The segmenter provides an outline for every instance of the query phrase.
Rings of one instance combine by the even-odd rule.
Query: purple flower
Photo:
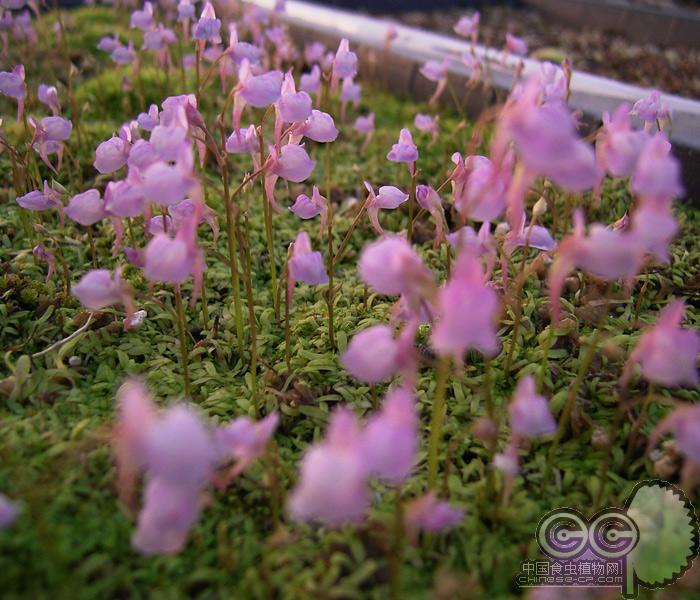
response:
[[[182,153],[189,149],[190,146],[187,140],[187,129],[176,125],[164,126],[166,125],[157,125],[153,130],[149,141],[150,145],[157,153],[162,161],[176,161]]]
[[[249,104],[257,108],[264,108],[277,102],[281,95],[281,89],[283,76],[281,72],[277,71],[270,71],[256,76],[251,74],[248,61],[244,59],[239,71],[239,80],[238,95]]]
[[[289,498],[289,511],[295,520],[314,521],[330,524],[359,521],[363,518],[370,504],[367,484],[368,474],[362,452],[362,435],[356,419],[352,411],[346,408],[336,410],[331,416],[325,440],[310,447],[302,458],[299,479]]]
[[[224,427],[220,428],[216,431],[216,440],[222,454],[229,455],[245,463],[249,463],[261,456],[279,423],[279,414],[273,412],[257,423],[246,417],[239,417]]]
[[[72,122],[59,116],[51,116],[47,117],[43,117],[41,121],[41,126],[48,141],[64,141],[69,138],[72,130]]]
[[[131,14],[130,21],[130,28],[137,28],[145,32],[152,28],[154,26],[153,15],[153,8],[152,3],[147,1],[144,4],[143,10],[136,10]]]
[[[506,33],[506,38],[505,49],[512,54],[520,56],[525,56],[528,52],[528,48],[527,44],[523,39],[509,33]]]
[[[132,63],[136,57],[136,55],[133,49],[133,43],[131,41],[128,46],[118,45],[111,53],[111,58],[114,63],[121,65],[127,65]]]
[[[349,50],[349,42],[347,39],[343,38],[340,43],[333,61],[333,77],[336,81],[339,79],[343,79],[354,76],[357,72],[357,64],[358,62],[357,55]]]
[[[184,547],[190,530],[196,522],[199,515],[199,497],[200,491],[197,487],[185,486],[174,484],[160,477],[154,477],[147,482],[144,492],[144,503],[138,518],[137,529],[132,538],[132,546],[144,555],[161,554],[173,554],[178,552]]]
[[[669,201],[683,194],[683,187],[681,183],[681,171],[679,163],[671,154],[671,145],[663,133],[659,132],[646,140],[639,155],[631,182],[631,186],[634,193],[647,200]]]
[[[162,233],[154,236],[145,248],[145,261],[144,274],[149,280],[164,283],[179,284],[183,282],[191,275],[195,265],[195,257],[184,240],[171,238],[166,234]]]
[[[320,63],[323,59],[324,55],[326,51],[326,46],[320,42],[305,43],[304,54],[305,61],[309,64]]]
[[[135,217],[142,214],[145,201],[141,187],[132,183],[129,179],[125,180],[109,182],[105,190],[104,201],[104,209],[112,215],[124,218],[127,217]]]
[[[146,199],[150,202],[163,206],[169,206],[179,203],[187,197],[194,182],[193,176],[188,166],[180,162],[174,164],[158,161],[147,168],[143,174],[143,192]]]
[[[310,73],[305,73],[300,76],[300,89],[310,94],[319,92],[321,88],[321,71],[318,65],[314,65]]]
[[[373,112],[366,116],[361,116],[357,118],[354,125],[354,129],[359,132],[367,134],[373,132],[375,128],[375,114]]]
[[[305,231],[299,232],[293,245],[291,258],[289,260],[289,273],[290,287],[292,287],[297,280],[311,285],[325,284],[329,281],[321,253],[317,251],[312,251],[310,238]]]
[[[144,441],[144,463],[150,474],[175,485],[192,487],[203,485],[210,477],[218,461],[218,451],[211,431],[198,414],[187,405],[179,404],[171,408],[148,429]]]
[[[129,143],[120,137],[114,136],[112,138],[99,144],[96,150],[96,158],[93,164],[98,171],[103,174],[111,173],[119,169],[126,164],[130,149]]]
[[[34,190],[20,197],[16,198],[16,202],[23,208],[30,210],[37,211],[47,210],[51,208],[57,208],[63,212],[63,206],[60,200],[59,194],[50,187],[45,179],[44,181],[43,191],[38,190]]]
[[[314,141],[321,143],[327,143],[335,141],[339,133],[337,128],[331,115],[327,113],[314,109],[306,120],[295,128],[295,132],[305,136]]]
[[[83,306],[94,312],[113,305],[122,303],[128,305],[129,301],[128,285],[121,278],[121,270],[116,268],[113,275],[109,270],[101,269],[88,271],[72,289],[73,294]]]
[[[381,411],[370,418],[362,435],[362,447],[365,463],[371,475],[377,476],[395,485],[399,484],[409,476],[416,462],[419,438],[418,423],[414,398],[410,391],[404,388],[395,388],[388,393],[383,402]]]
[[[400,133],[398,143],[394,144],[391,151],[387,155],[387,159],[394,162],[414,163],[417,161],[419,156],[417,148],[413,141],[410,130],[403,128]]]
[[[240,128],[236,130],[227,138],[225,146],[226,151],[231,154],[242,153],[248,153],[252,154],[258,152],[260,148],[255,126],[252,124],[247,128]]]
[[[220,32],[221,28],[221,20],[216,18],[215,10],[210,2],[206,2],[199,19],[193,26],[192,30],[194,39],[200,42],[209,42],[213,44],[221,44]]]
[[[431,334],[431,342],[436,351],[442,355],[452,355],[456,361],[461,362],[464,352],[469,349],[475,349],[487,356],[493,356],[498,353],[500,347],[496,333],[496,321],[499,308],[498,298],[494,290],[486,285],[482,268],[478,259],[469,250],[463,250],[459,256],[450,279],[438,293],[435,308],[436,321]]]
[[[623,103],[615,111],[611,117],[607,112],[603,116],[603,128],[599,134],[596,146],[598,164],[614,177],[627,177],[632,175],[647,137],[644,132],[632,130],[630,123],[630,110],[628,104]]]
[[[271,172],[285,180],[298,183],[304,181],[309,177],[315,166],[316,162],[310,159],[308,154],[302,145],[294,144],[291,143],[281,147],[279,156],[273,146],[271,149]]]
[[[670,110],[667,104],[662,101],[659,90],[652,90],[648,96],[637,101],[632,108],[629,114],[637,116],[647,123],[654,123],[661,120],[670,119]]]
[[[180,22],[185,22],[191,19],[194,20],[195,16],[195,7],[190,0],[180,0],[177,6],[178,16],[177,20]]]
[[[415,499],[407,504],[405,516],[408,529],[414,532],[424,531],[427,532],[435,532],[452,527],[462,521],[464,517],[464,510],[452,507],[449,503],[438,500],[431,491],[423,496]]]
[[[374,229],[380,236],[385,233],[380,224],[378,216],[380,209],[395,209],[408,200],[409,195],[394,186],[383,186],[379,188],[379,194],[375,194],[374,190],[369,182],[364,182],[369,194],[367,205],[367,212]]]
[[[520,380],[508,409],[509,413],[511,429],[515,435],[527,437],[535,437],[554,432],[557,426],[549,408],[547,400],[535,392],[535,382],[532,375],[527,375]]]
[[[480,15],[479,11],[475,11],[471,17],[464,16],[460,18],[453,28],[454,31],[459,35],[466,38],[471,38],[472,43],[475,44],[478,35],[480,20]]]
[[[313,186],[311,198],[304,194],[298,195],[293,205],[288,209],[302,219],[306,220],[314,218],[318,215],[322,215],[321,224],[321,231],[325,229],[324,225],[327,219],[328,209],[327,200],[321,195],[317,186]]]
[[[686,457],[695,466],[700,465],[700,405],[696,405],[679,407],[660,422],[651,435],[648,446],[650,448],[654,447],[662,435],[668,432],[674,432],[677,446]]]
[[[17,121],[21,120],[24,112],[24,102],[27,90],[25,82],[25,71],[23,65],[17,65],[10,71],[0,71],[0,93],[17,100]]]
[[[352,76],[347,78],[345,80],[344,78],[341,89],[340,100],[344,102],[359,102],[361,99],[361,85],[354,83]]]
[[[342,365],[356,378],[367,383],[377,383],[390,379],[402,367],[402,347],[399,339],[395,338],[391,327],[384,325],[374,325],[354,335],[346,350],[341,357]]]
[[[696,365],[700,347],[700,337],[696,331],[680,328],[686,307],[682,300],[676,299],[669,303],[661,312],[655,325],[643,333],[635,349],[630,356],[622,377],[623,386],[628,381],[634,364],[640,364],[642,376],[654,383],[665,386],[684,386],[695,387],[700,384]]]
[[[386,235],[364,247],[360,255],[358,263],[358,268],[362,280],[380,294],[398,295],[402,294],[421,296],[434,285],[433,276],[405,238],[393,235]]]
[[[105,204],[97,189],[91,189],[72,197],[65,209],[65,214],[74,221],[82,225],[87,226],[91,225],[109,216],[105,208]]]
[[[306,120],[311,115],[312,107],[312,100],[308,93],[304,91],[297,92],[292,75],[290,70],[285,76],[282,84],[280,97],[277,103],[277,110],[282,121],[286,123],[294,123]]]
[[[8,499],[4,494],[0,494],[0,529],[3,529],[13,524],[19,513],[19,506],[14,502]]]
[[[121,45],[120,43],[118,34],[115,34],[114,37],[104,36],[106,37],[101,38],[99,42],[96,47],[99,50],[111,53]]]
[[[56,116],[60,111],[60,107],[57,90],[55,86],[50,86],[42,83],[38,86],[37,95],[39,101],[49,107]]]

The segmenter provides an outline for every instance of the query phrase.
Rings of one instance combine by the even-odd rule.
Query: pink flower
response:
[[[195,257],[184,240],[171,237],[163,232],[154,236],[145,248],[145,258],[144,275],[151,281],[164,283],[179,284],[183,282],[191,275],[195,265]]]
[[[200,43],[209,42],[213,44],[221,44],[221,38],[220,34],[221,26],[221,20],[216,18],[215,10],[210,2],[206,2],[199,19],[193,26],[192,31],[194,39],[199,41]]]
[[[109,270],[101,269],[88,271],[72,289],[73,294],[83,306],[94,312],[116,304],[123,304],[128,307],[131,303],[130,294],[128,284],[121,279],[121,270],[116,268],[113,275]]]
[[[14,523],[19,513],[19,506],[14,502],[8,499],[4,494],[0,494],[0,530],[8,527]]]
[[[659,90],[652,90],[648,96],[637,101],[632,108],[630,114],[637,116],[647,123],[654,123],[661,120],[670,119],[670,110],[667,104],[662,101]]]
[[[391,150],[387,155],[387,159],[394,162],[414,163],[418,160],[419,154],[416,145],[414,144],[410,130],[404,128],[400,131],[398,143],[393,145]]]
[[[611,118],[607,112],[603,114],[603,127],[598,135],[596,149],[599,165],[614,177],[630,177],[634,171],[638,159],[646,140],[644,132],[632,130],[630,123],[630,110],[628,104],[623,103],[616,109]]]
[[[557,427],[546,399],[535,392],[535,382],[532,375],[527,375],[520,380],[508,409],[509,413],[511,429],[516,436],[537,437],[555,431]]]
[[[650,448],[654,447],[662,435],[670,431],[675,435],[677,446],[686,457],[690,461],[696,465],[700,465],[700,405],[696,405],[689,406],[683,406],[675,410],[660,422],[651,435],[648,446]]]
[[[365,464],[372,475],[379,477],[394,485],[399,484],[409,476],[416,462],[419,438],[418,423],[414,398],[410,391],[404,388],[395,388],[388,393],[383,402],[381,411],[370,418],[362,435],[362,448]]]
[[[336,410],[331,416],[325,440],[310,447],[305,454],[301,463],[299,479],[291,494],[289,502],[289,510],[294,519],[308,521],[313,520],[328,524],[337,524],[362,520],[370,504],[367,484],[368,474],[363,455],[361,430],[354,415],[350,409],[342,408]]]
[[[338,130],[331,115],[327,113],[313,109],[309,117],[302,123],[300,123],[294,131],[297,133],[307,137],[312,140],[321,143],[326,143],[333,142],[338,136]]]
[[[312,196],[310,197],[304,194],[297,196],[295,203],[288,209],[300,218],[306,220],[314,218],[320,214],[321,218],[320,229],[322,233],[326,230],[327,225],[328,207],[326,198],[321,195],[317,186],[313,186]]]
[[[455,183],[454,192],[456,206],[462,216],[466,219],[473,219],[477,221],[493,221],[501,216],[506,206],[506,194],[511,181],[512,154],[507,154],[500,169],[487,157],[477,155],[468,157],[463,162],[460,154],[456,153],[453,158],[457,165],[453,175]]]
[[[286,180],[299,183],[307,179],[315,167],[316,162],[311,160],[303,145],[293,144],[288,144],[281,147],[279,155],[271,147],[271,154],[272,158],[271,169],[272,173]]]
[[[305,43],[304,54],[305,61],[309,64],[320,63],[323,59],[324,55],[326,51],[326,46],[320,42],[315,41],[317,42]]]
[[[248,61],[244,59],[239,70],[239,80],[238,95],[249,104],[257,108],[263,108],[275,103],[280,99],[283,74],[278,71],[270,71],[257,76],[251,74],[250,67]]]
[[[626,385],[631,375],[634,364],[640,364],[642,376],[654,383],[665,386],[698,386],[700,382],[696,366],[698,354],[700,353],[700,337],[696,331],[680,328],[686,306],[682,300],[677,299],[670,302],[661,312],[655,325],[643,333],[635,349],[630,356],[621,380],[622,384]]]
[[[630,231],[651,254],[660,262],[667,263],[670,259],[668,247],[678,230],[678,223],[673,213],[671,202],[646,201],[641,203],[632,215]]]
[[[135,59],[136,55],[133,49],[133,43],[130,41],[128,46],[118,45],[113,49],[110,56],[113,62],[120,65],[127,65],[132,63]]]
[[[300,89],[310,94],[319,92],[321,88],[321,71],[318,65],[314,65],[310,73],[305,73],[300,76]]]
[[[408,200],[409,195],[405,193],[393,186],[383,186],[379,188],[379,194],[375,195],[374,188],[367,182],[364,183],[369,192],[369,196],[367,206],[367,212],[371,222],[375,230],[379,235],[383,235],[384,231],[381,226],[378,219],[379,209],[395,209]]]
[[[523,39],[509,33],[506,33],[506,39],[505,48],[509,53],[514,54],[519,56],[523,56],[527,55],[528,51],[528,47],[526,43]]]
[[[218,461],[218,450],[211,430],[194,410],[185,404],[178,404],[166,410],[147,430],[143,441],[144,463],[149,473],[174,485],[193,487],[202,486],[208,481]]]
[[[663,133],[659,132],[645,142],[638,159],[631,182],[631,186],[634,193],[645,199],[661,201],[669,201],[683,194],[683,187],[681,183],[680,164],[671,154],[671,145]]]
[[[35,211],[41,211],[53,208],[58,208],[62,213],[63,209],[59,194],[49,186],[45,179],[44,182],[43,191],[38,190],[34,190],[22,196],[16,198],[16,202],[23,208]]]
[[[162,161],[158,161],[146,168],[143,174],[142,189],[144,197],[151,203],[163,206],[169,206],[179,203],[188,196],[194,184],[194,179],[189,162],[192,156],[185,159],[184,155],[182,160],[173,164]]]
[[[17,121],[21,120],[24,113],[24,101],[26,96],[25,71],[23,65],[17,65],[10,71],[0,71],[0,93],[16,100],[18,105],[17,110]]]
[[[234,154],[239,153],[249,153],[251,154],[259,152],[259,142],[255,126],[252,124],[247,128],[241,128],[234,131],[227,139],[225,145],[226,152]]]
[[[540,94],[538,78],[531,78],[517,98],[511,98],[503,112],[496,138],[495,145],[498,150],[502,147],[503,134],[511,138],[515,143],[520,159],[531,173],[544,175],[562,187],[574,191],[583,191],[597,184],[602,175],[595,163],[595,156],[592,147],[577,137],[575,123],[567,108],[562,102],[552,101],[539,105],[538,98]]]
[[[134,217],[142,215],[145,201],[141,187],[138,183],[134,184],[127,177],[127,180],[109,182],[105,190],[104,203],[104,207],[107,212],[112,215],[124,218],[129,217]]]
[[[32,253],[35,258],[48,262],[48,269],[46,279],[47,283],[55,272],[56,266],[56,260],[54,255],[45,248],[42,244],[38,244],[32,249]]]
[[[154,26],[153,15],[153,7],[151,2],[146,1],[144,4],[143,10],[136,10],[131,14],[130,21],[130,28],[137,28],[145,32],[152,28]]]
[[[392,328],[385,325],[375,325],[356,334],[341,357],[341,362],[345,367],[355,378],[368,383],[378,383],[389,379],[400,370],[403,363],[403,357],[404,351],[399,339],[394,337]]]
[[[354,129],[359,132],[367,134],[374,131],[375,127],[375,113],[372,112],[366,116],[361,116],[357,118],[354,125]]]
[[[154,477],[147,482],[144,492],[144,503],[138,518],[137,529],[132,538],[132,546],[144,555],[177,553],[184,547],[191,529],[196,522],[199,515],[199,489],[175,484],[159,477]]]
[[[311,285],[325,284],[329,281],[321,253],[317,251],[312,251],[310,238],[306,232],[302,231],[298,233],[292,249],[292,255],[289,261],[289,277],[290,289],[297,280]]]
[[[245,416],[237,418],[224,427],[220,428],[216,431],[216,439],[222,454],[231,456],[247,464],[255,460],[263,454],[267,445],[279,423],[279,414],[273,412],[257,423]]]
[[[98,190],[91,189],[72,197],[65,209],[65,214],[71,219],[85,226],[91,225],[107,217],[108,213],[105,208],[105,204]]]
[[[438,100],[445,88],[447,84],[448,71],[449,67],[449,60],[446,58],[441,62],[429,60],[420,68],[420,73],[429,80],[437,83],[436,88],[428,103],[432,105],[432,104]]]
[[[343,38],[340,43],[333,61],[333,77],[336,81],[339,79],[343,79],[354,76],[357,72],[357,55],[349,50],[349,42],[347,39]]]
[[[361,85],[354,83],[353,77],[349,77],[343,80],[340,97],[340,100],[344,102],[359,102],[361,98]]]
[[[408,529],[415,533],[422,531],[429,532],[435,532],[452,527],[461,522],[464,517],[464,510],[452,507],[449,503],[438,500],[431,491],[423,496],[416,498],[407,504],[405,516]]]
[[[130,145],[125,140],[120,137],[115,136],[110,139],[100,144],[96,150],[96,159],[93,164],[98,171],[103,174],[111,173],[117,170],[126,164],[129,155]]]
[[[59,116],[51,116],[47,117],[43,117],[41,121],[41,127],[48,141],[64,141],[69,138],[72,130],[72,122]]]
[[[540,84],[543,102],[553,101],[566,102],[569,91],[569,84],[565,71],[559,66],[546,61],[540,66]]]
[[[471,38],[472,44],[475,44],[477,39],[480,21],[480,15],[479,11],[475,11],[471,17],[464,16],[460,18],[453,28],[454,31],[459,35],[466,38]]]
[[[187,227],[189,220],[198,218],[197,225],[203,223],[207,223],[211,228],[214,240],[218,240],[219,230],[219,226],[216,213],[208,206],[202,202],[196,202],[190,199],[186,199],[178,203],[168,207],[168,211],[175,227],[178,231],[183,226]]]
[[[436,229],[435,242],[435,247],[444,237],[444,231],[446,227],[445,217],[441,199],[438,193],[431,187],[427,185],[419,185],[416,189],[416,199],[421,207],[429,212],[435,222]]]
[[[599,224],[591,225],[588,236],[584,232],[585,225],[582,211],[577,210],[574,215],[574,228],[572,233],[564,238],[560,243],[557,257],[549,270],[548,279],[553,323],[559,323],[559,300],[565,279],[572,270],[580,268],[597,277],[607,280],[613,280],[632,277],[639,271],[645,254],[645,247],[638,237],[621,230],[614,230]]]
[[[436,143],[439,133],[438,122],[439,116],[433,117],[429,115],[420,113],[415,116],[414,123],[415,127],[420,131],[426,133],[430,133],[432,136],[432,143]]]
[[[360,255],[358,263],[358,268],[362,280],[380,294],[396,295],[405,294],[409,296],[422,296],[431,292],[434,285],[433,276],[405,238],[393,235],[386,235],[365,246]]]
[[[304,91],[296,92],[294,80],[290,70],[284,77],[281,89],[281,94],[276,106],[282,122],[290,123],[294,123],[306,120],[311,115],[312,107],[312,100],[308,93]]]
[[[58,92],[55,86],[51,86],[42,83],[38,86],[37,95],[38,100],[50,108],[54,115],[58,115],[60,111],[60,106],[58,96]]]
[[[499,309],[499,302],[495,291],[485,284],[483,271],[480,262],[471,252],[461,251],[450,279],[438,293],[435,305],[435,323],[432,330],[431,341],[434,348],[440,355],[451,355],[460,363],[466,350],[475,349],[487,356],[493,356],[498,353],[500,347],[496,333],[496,322]]]

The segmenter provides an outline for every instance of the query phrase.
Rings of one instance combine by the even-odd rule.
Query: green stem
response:
[[[537,389],[540,394],[543,391],[545,374],[548,368],[548,360],[550,351],[553,344],[555,328],[554,323],[550,323],[549,327],[549,331],[544,343],[542,350],[542,360],[538,376]]]
[[[87,232],[91,254],[92,263],[94,268],[96,269],[98,268],[97,255],[92,227],[91,225],[87,225]]]
[[[442,430],[444,418],[446,388],[450,362],[448,358],[441,358],[437,368],[437,376],[435,395],[433,402],[430,428],[430,432],[428,454],[428,488],[434,491],[437,481],[438,469],[439,447],[442,436]]]
[[[246,203],[244,217],[245,242],[239,237],[239,249],[248,275],[244,279],[247,299],[250,333],[250,347],[251,357],[250,368],[252,392],[252,401],[254,406],[256,418],[259,416],[259,408],[257,398],[257,327],[255,318],[251,271],[250,244],[250,229],[248,213],[249,209],[248,197],[246,194]],[[241,235],[239,227],[238,232]]]
[[[413,224],[414,206],[416,195],[417,182],[418,170],[415,162],[413,162],[411,170],[411,185],[409,199],[409,219],[407,233],[407,238],[409,242],[413,242]]]
[[[176,284],[174,287],[175,291],[175,295],[177,318],[178,331],[181,359],[181,364],[183,377],[184,391],[185,398],[191,398],[188,359],[188,353],[186,344],[185,329],[185,317],[181,293],[180,286]]]
[[[389,561],[390,579],[390,596],[391,600],[400,600],[401,596],[401,567],[403,559],[405,541],[404,510],[401,494],[401,490],[399,487],[395,493],[395,499],[393,529],[393,538],[390,547]]]
[[[570,388],[559,422],[557,430],[549,452],[542,481],[542,490],[545,491],[553,463],[553,460],[561,440],[569,424],[571,412],[579,390],[594,358],[600,336],[600,328],[595,330],[586,352],[580,364],[575,381]]]
[[[326,167],[325,171],[326,179],[327,211],[328,209],[327,254],[328,272],[329,280],[327,292],[328,327],[329,335],[329,341],[332,352],[336,350],[336,343],[334,329],[334,277],[335,265],[333,247],[333,211],[331,199],[331,144],[326,144]]]

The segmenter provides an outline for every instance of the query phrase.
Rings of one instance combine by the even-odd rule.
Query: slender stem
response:
[[[649,407],[654,397],[654,393],[655,391],[653,383],[650,383],[646,395],[642,401],[639,416],[633,425],[628,440],[628,444],[625,456],[624,463],[628,465],[636,445],[639,432],[647,416]]]
[[[174,287],[175,291],[175,296],[177,316],[178,333],[181,357],[181,364],[183,377],[184,393],[186,398],[191,398],[188,361],[188,352],[186,344],[185,327],[185,317],[181,293],[180,287],[177,283]]]
[[[559,424],[549,452],[542,481],[542,491],[546,489],[554,458],[560,442],[569,424],[571,412],[579,390],[584,379],[587,374],[595,354],[600,336],[600,328],[595,330],[586,352],[581,362],[573,385],[569,388],[569,392],[561,415],[559,420]]]
[[[397,488],[395,495],[393,530],[392,532],[393,536],[389,556],[390,584],[390,596],[391,600],[400,600],[401,596],[401,567],[403,559],[405,541],[404,510],[402,499],[401,489]]]
[[[537,387],[538,392],[542,392],[543,390],[545,374],[548,368],[548,359],[555,335],[555,327],[553,322],[550,322],[549,331],[544,343],[542,350],[542,360],[538,376]]]
[[[249,212],[248,199],[246,194],[246,202],[244,216],[244,220],[245,242],[239,237],[239,249],[248,275],[244,279],[247,299],[250,333],[250,349],[251,355],[250,368],[252,392],[252,401],[254,406],[256,418],[259,414],[259,408],[257,398],[257,329],[255,317],[251,275],[250,238],[250,229],[248,213]],[[237,234],[241,235],[240,227]]]
[[[269,263],[271,291],[272,295],[274,310],[276,319],[279,324],[280,316],[280,309],[276,268],[274,253],[274,247],[273,230],[271,208],[266,196],[264,176],[261,181],[262,203],[263,203],[265,230]],[[264,122],[264,117],[258,131],[260,151],[260,164],[265,165],[263,130]]]
[[[411,170],[411,185],[409,199],[409,218],[407,234],[407,238],[410,243],[413,239],[413,222],[414,208],[416,193],[418,170],[415,162],[413,162]]]
[[[201,56],[200,45],[199,41],[196,41],[195,44],[196,60],[195,58],[196,80],[196,100],[198,109],[201,110],[200,99],[200,66]]]
[[[329,333],[329,341],[332,352],[336,350],[336,343],[334,329],[334,277],[335,265],[333,247],[333,211],[331,199],[331,144],[326,144],[325,159],[326,157],[326,166],[325,170],[326,182],[327,210],[328,210],[327,253],[328,272],[329,280],[327,292],[328,327]]]
[[[226,223],[227,241],[232,292],[233,294],[234,314],[238,347],[241,354],[243,353],[244,345],[244,333],[238,267],[236,240],[234,233],[234,228],[233,217],[234,209],[231,195],[229,192],[229,178],[227,166],[225,159],[220,159],[220,170],[222,178],[226,215]],[[225,143],[225,133],[222,125],[221,129],[222,147]]]
[[[635,306],[634,317],[633,315],[632,326],[635,327],[638,320],[641,309],[641,307],[646,295],[649,283],[649,272],[647,271],[645,275],[644,283],[643,284]]]
[[[204,330],[208,330],[208,323],[209,319],[208,312],[208,306],[206,294],[206,271],[203,271],[202,275],[201,296],[201,305],[203,325]]]
[[[441,358],[437,368],[437,377],[435,395],[433,402],[431,420],[428,454],[428,489],[434,490],[437,482],[438,470],[439,447],[442,436],[442,430],[444,418],[446,387],[450,364],[449,358]]]
[[[86,227],[87,232],[91,254],[92,263],[94,268],[98,267],[97,257],[97,253],[95,245],[94,237],[91,224]]]
[[[369,201],[369,196],[362,205],[355,218],[351,224],[334,256],[333,261],[334,267],[340,261],[351,236],[365,212]]]
[[[291,252],[291,245],[288,252],[287,259],[284,266],[282,280],[287,283],[284,294],[285,302],[285,362],[287,370],[287,374],[290,375],[292,371],[291,368],[290,349],[291,339],[290,314],[290,305],[291,301],[288,282],[289,282],[289,260]]]

